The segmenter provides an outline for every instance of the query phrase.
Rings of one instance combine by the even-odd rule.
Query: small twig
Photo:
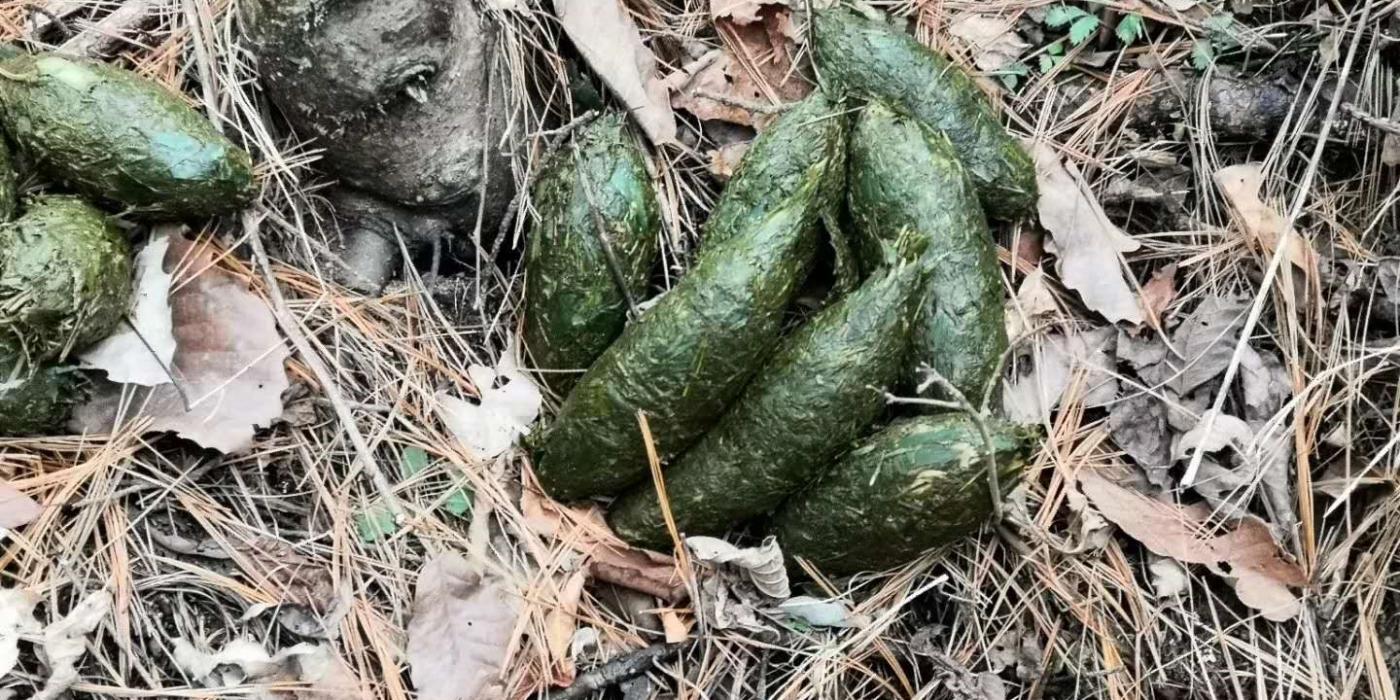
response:
[[[400,524],[406,521],[406,514],[394,493],[392,485],[379,465],[349,406],[343,396],[334,375],[314,348],[291,312],[281,291],[260,235],[261,215],[252,210],[246,210],[242,216],[242,226],[255,258],[267,284],[275,318],[315,376],[327,398],[331,403],[345,432],[358,455],[358,460],[368,474],[381,499]]]
[[[494,259],[497,256],[505,240],[509,237],[510,231],[519,212],[525,195],[533,187],[541,172],[541,168],[535,168],[528,176],[526,181],[516,190],[503,215],[489,255]],[[540,159],[543,163],[562,146],[563,141],[568,138],[570,134],[595,120],[600,114],[595,110],[589,110],[550,133],[552,134]]]
[[[1378,117],[1350,102],[1341,104],[1341,109],[1354,118],[1380,131],[1390,134],[1400,136],[1400,123],[1382,117]]]
[[[932,367],[924,366],[919,369],[929,377],[917,388],[916,393],[922,394],[935,385],[952,398],[952,402],[972,420],[984,443],[986,453],[985,457],[987,477],[992,503],[993,523],[1001,523],[1003,516],[1003,507],[1000,490],[1000,482],[995,455],[995,445],[986,422],[986,415],[971,403],[961,391]]]
[[[617,657],[592,670],[581,675],[567,688],[557,691],[546,689],[539,694],[540,700],[575,700],[644,674],[651,670],[656,663],[673,658],[678,654],[684,644],[668,644],[658,643]]]
[[[169,380],[180,398],[185,411],[191,412],[193,407],[189,398],[170,368],[166,364],[128,315],[123,317],[123,321],[136,337],[147,351],[155,360]]]
[[[773,105],[764,104],[740,99],[725,95],[708,91],[698,90],[694,94],[698,97],[716,102],[726,106],[732,107],[760,114],[776,114],[781,113],[792,108],[797,103],[788,103]]]
[[[594,560],[589,565],[589,572],[595,579],[655,597],[672,603],[684,600],[688,594],[686,586],[678,580],[676,584],[667,584],[645,576],[638,575],[635,570]]]
[[[639,314],[636,301],[629,287],[627,278],[618,259],[594,194],[592,184],[584,171],[576,142],[573,146],[577,178],[588,206],[595,232],[602,250],[606,264],[626,302],[630,318],[636,318]]]

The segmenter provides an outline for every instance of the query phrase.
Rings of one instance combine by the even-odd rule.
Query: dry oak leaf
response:
[[[1279,546],[1266,523],[1252,515],[1226,526],[1218,527],[1213,523],[1211,509],[1204,504],[1180,505],[1162,502],[1114,483],[1092,470],[1082,470],[1078,476],[1080,489],[1105,517],[1152,552],[1185,563],[1204,564],[1217,574],[1230,579],[1241,602],[1259,611],[1267,620],[1280,621],[1291,619],[1301,611],[1301,602],[1289,588],[1306,586],[1307,579],[1302,570]]]
[[[98,381],[91,398],[75,410],[72,428],[84,432],[106,432],[135,419],[150,418],[150,432],[173,432],[204,447],[228,453],[245,451],[252,446],[256,427],[268,427],[284,413],[281,397],[290,384],[284,365],[289,353],[266,301],[250,291],[245,280],[218,266],[218,252],[207,242],[197,244],[181,236],[171,236],[163,265],[175,278],[170,299],[173,334],[177,342],[171,370],[176,382],[153,387]]]
[[[760,546],[742,548],[718,538],[702,536],[687,537],[685,543],[697,560],[716,565],[729,565],[737,570],[763,594],[772,598],[785,599],[791,596],[790,586],[782,551],[776,539],[770,536],[764,539]]]
[[[1111,322],[1141,323],[1144,315],[1129,281],[1125,267],[1120,258],[1120,254],[1138,250],[1141,245],[1109,220],[1098,200],[1091,193],[1074,163],[1062,160],[1047,144],[1036,142],[1030,145],[1035,160],[1039,192],[1038,208],[1041,224],[1052,235],[1045,248],[1057,256],[1056,266],[1061,282],[1078,293],[1088,308],[1101,314]]]
[[[619,0],[553,0],[555,11],[565,32],[594,71],[623,103],[653,144],[659,145],[675,142],[677,127],[669,102],[667,86],[657,75],[657,58],[643,42],[637,27]]]
[[[505,697],[505,688],[500,676],[514,634],[518,602],[501,579],[475,570],[460,554],[450,552],[433,557],[420,571],[407,632],[406,656],[411,666],[410,674],[421,700],[499,700]]]
[[[1175,277],[1178,267],[1176,263],[1171,263],[1156,271],[1148,282],[1142,285],[1141,292],[1139,299],[1149,324],[1160,330],[1161,326],[1162,316],[1175,300],[1177,295]]]
[[[587,579],[587,569],[579,569],[568,576],[560,588],[555,603],[545,615],[546,644],[553,667],[551,681],[552,685],[562,687],[570,685],[575,679],[577,670],[571,651],[572,641],[577,630],[579,608]]]
[[[1310,279],[1317,278],[1317,257],[1311,246],[1287,221],[1284,215],[1262,200],[1260,195],[1263,187],[1263,170],[1261,163],[1248,163],[1222,168],[1215,173],[1214,179],[1253,246],[1272,256],[1282,240],[1287,259]]]

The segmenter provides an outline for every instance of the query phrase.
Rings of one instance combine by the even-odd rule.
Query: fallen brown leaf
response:
[[[421,700],[498,700],[504,697],[504,685],[500,679],[501,666],[507,656],[517,617],[517,602],[500,579],[476,572],[460,554],[446,553],[429,560],[420,571],[407,633],[406,655],[411,667],[410,674]]]
[[[1253,246],[1271,256],[1282,242],[1287,259],[1310,279],[1315,279],[1317,274],[1317,257],[1311,246],[1286,220],[1283,214],[1260,199],[1263,182],[1262,163],[1247,163],[1223,168],[1215,173],[1214,178]]]
[[[1120,258],[1120,254],[1137,250],[1141,245],[1111,222],[1096,198],[1092,195],[1074,163],[1062,160],[1047,144],[1036,142],[1030,146],[1035,159],[1039,192],[1038,208],[1042,226],[1052,235],[1045,248],[1057,256],[1056,266],[1061,282],[1078,293],[1088,308],[1101,314],[1111,322],[1142,323],[1143,312],[1127,279],[1125,267]]]
[[[570,644],[577,627],[577,615],[587,577],[587,570],[579,569],[569,576],[562,586],[555,602],[546,615],[546,640],[550,658],[554,664],[551,682],[554,686],[561,687],[568,686],[574,681],[577,669],[570,652]]]
[[[1175,281],[1175,276],[1178,268],[1176,263],[1172,263],[1156,271],[1146,284],[1142,285],[1139,299],[1148,323],[1157,329],[1161,330],[1162,315],[1176,299],[1177,291]]]
[[[1265,619],[1280,621],[1291,619],[1299,613],[1302,603],[1289,588],[1306,586],[1307,579],[1302,570],[1278,545],[1265,522],[1251,515],[1228,526],[1215,527],[1209,507],[1203,504],[1181,505],[1161,502],[1112,482],[1092,470],[1082,470],[1077,480],[1084,494],[1108,520],[1153,552],[1180,562],[1206,565],[1216,574],[1230,579],[1241,602],[1258,610]]]
[[[790,10],[777,2],[752,3],[752,18],[743,20],[720,18],[715,22],[725,46],[708,53],[666,79],[673,92],[671,106],[688,111],[703,120],[715,120],[761,128],[777,116],[767,107],[798,101],[811,92],[813,85],[806,75],[793,64],[797,52]]]
[[[636,25],[618,0],[554,0],[555,12],[565,32],[594,71],[624,104],[652,143],[658,145],[672,143],[676,140],[676,122],[670,106],[667,87],[657,74],[657,58],[643,42]]]
[[[170,298],[173,332],[177,345],[171,370],[178,383],[149,387],[98,381],[90,399],[75,410],[72,427],[81,432],[107,432],[129,421],[147,418],[152,432],[173,432],[204,447],[226,452],[241,452],[251,447],[256,427],[269,427],[283,412],[281,397],[289,383],[284,364],[289,354],[268,305],[248,288],[246,282],[217,266],[217,252],[208,242],[200,244],[173,235],[166,252],[165,267],[176,279]]]
[[[655,553],[634,548],[622,541],[606,524],[602,509],[596,505],[580,508],[564,506],[542,494],[531,475],[527,475],[521,498],[521,507],[526,527],[536,534],[555,540],[587,556],[591,573],[596,578],[671,601],[677,601],[686,596],[686,589],[672,558]]]

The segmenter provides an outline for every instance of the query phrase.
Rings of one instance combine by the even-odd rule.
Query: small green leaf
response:
[[[1217,14],[1206,19],[1202,22],[1202,26],[1213,32],[1221,34],[1230,34],[1234,24],[1234,18],[1228,14]]]
[[[1127,45],[1131,45],[1144,36],[1146,30],[1144,21],[1142,17],[1136,13],[1131,13],[1121,19],[1116,28],[1116,35],[1123,44]]]
[[[1097,16],[1087,14],[1073,22],[1070,26],[1069,31],[1069,39],[1075,46],[1082,44],[1095,34],[1101,22]]]
[[[1039,68],[1042,73],[1048,73],[1053,70],[1060,60],[1052,55],[1042,54],[1038,57]]]
[[[1063,42],[1058,40],[1046,46],[1046,50],[1051,56],[1058,57],[1063,56],[1065,49]]]
[[[428,453],[420,447],[414,446],[410,446],[404,450],[401,459],[401,464],[405,479],[415,476],[429,467],[430,463],[430,459]]]
[[[1019,83],[1020,78],[1021,77],[1014,73],[1006,73],[1004,72],[999,74],[999,81],[1010,91],[1014,91]]]
[[[1066,5],[1059,5],[1049,9],[1046,14],[1044,22],[1047,26],[1054,28],[1060,28],[1088,14],[1086,11],[1079,7]]]
[[[355,519],[357,532],[363,542],[373,544],[393,534],[398,530],[394,515],[387,507],[380,503],[375,503],[360,513],[356,515]]]
[[[1214,58],[1214,52],[1208,40],[1197,40],[1194,45],[1191,54],[1191,61],[1193,66],[1199,70],[1206,70],[1211,64]]]

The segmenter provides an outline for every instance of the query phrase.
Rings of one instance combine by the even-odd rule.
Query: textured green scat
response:
[[[781,343],[777,352],[719,423],[665,472],[667,496],[679,531],[687,535],[716,535],[749,518],[768,512],[815,476],[862,435],[887,405],[882,390],[899,380],[906,365],[913,312],[923,280],[922,270],[911,262],[871,277],[854,291],[829,306]],[[609,522],[621,537],[639,546],[659,547],[670,541],[653,485],[642,483],[610,508]]]
[[[531,233],[526,262],[528,273],[524,338],[536,367],[551,371],[543,375],[555,392],[566,393],[579,377],[569,370],[585,370],[622,331],[627,321],[627,302],[610,268],[589,201],[593,202],[631,296],[638,301],[644,298],[650,274],[659,254],[660,214],[641,150],[627,132],[621,115],[601,117],[581,133],[574,149],[561,149],[538,180],[533,194],[540,220]]]
[[[638,411],[645,412],[662,461],[686,449],[715,423],[778,344],[784,314],[813,265],[817,246],[816,220],[824,207],[817,193],[829,190],[831,178],[844,178],[845,128],[841,119],[831,128],[810,130],[797,107],[773,122],[769,132],[799,129],[805,138],[773,140],[825,157],[808,160],[796,186],[774,183],[762,163],[749,164],[729,184],[756,193],[764,190],[747,182],[755,178],[767,182],[773,202],[753,203],[747,216],[734,222],[732,232],[707,241],[691,271],[613,343],[580,379],[536,449],[536,468],[542,486],[558,500],[616,494],[643,478],[650,469],[638,422]],[[782,152],[768,150],[766,158],[791,158]],[[810,104],[825,104],[817,95]]]
[[[839,89],[861,97],[887,99],[947,135],[972,176],[988,213],[999,218],[1020,218],[1032,212],[1038,198],[1033,159],[1002,126],[983,94],[966,74],[904,32],[882,22],[866,18],[844,8],[838,7],[816,12],[813,25],[814,53],[819,74]]]
[[[691,272],[640,319],[631,324],[578,382],[535,456],[541,485],[561,501],[616,493],[645,477],[649,466],[636,414],[644,410],[662,460],[687,448],[715,422],[773,350],[779,338],[784,313],[812,265],[816,247],[814,187],[794,195],[792,201],[746,232],[705,250]]]
[[[18,176],[15,167],[14,159],[8,144],[0,137],[0,224],[13,218],[17,207]]]
[[[51,54],[20,54],[0,61],[0,104],[6,128],[16,145],[48,172],[89,195],[152,213],[194,217],[222,213],[246,206],[256,193],[250,156],[221,135],[210,122],[170,91],[129,71],[114,66]]]
[[[947,137],[912,118],[906,117],[880,102],[872,102],[858,119],[850,140],[849,209],[860,243],[862,262],[868,267],[882,255],[881,247],[902,237],[915,239],[909,251],[922,250],[930,275],[915,334],[913,361],[931,366],[974,401],[980,400],[1008,344],[1004,325],[1003,294],[995,248],[972,185]]]
[[[107,336],[128,312],[132,271],[129,244],[102,213],[76,196],[50,196],[32,200],[25,215],[0,227],[0,343],[13,348],[32,363],[60,359]]]
[[[962,414],[947,414],[903,419],[871,437],[827,471],[822,478],[784,503],[775,515],[771,528],[789,559],[805,558],[827,575],[843,575],[865,570],[881,570],[910,561],[926,550],[947,544],[975,532],[991,514],[991,501],[986,476],[986,444],[972,421]],[[1016,483],[1037,442],[1035,431],[994,420],[989,425],[1001,489],[1007,493]]]
[[[31,371],[21,369],[26,363],[0,349],[0,436],[14,437],[49,433],[62,428],[67,421],[73,406],[80,398],[78,394],[79,378],[77,372],[70,368],[44,367]]]
[[[786,111],[755,139],[739,165],[734,176],[725,187],[705,224],[705,245],[713,245],[745,231],[795,194],[809,179],[810,172],[815,168],[844,171],[845,137],[849,120],[842,106],[820,91],[816,92]],[[833,177],[824,182],[820,195],[822,202],[839,202],[843,186],[842,179]]]

